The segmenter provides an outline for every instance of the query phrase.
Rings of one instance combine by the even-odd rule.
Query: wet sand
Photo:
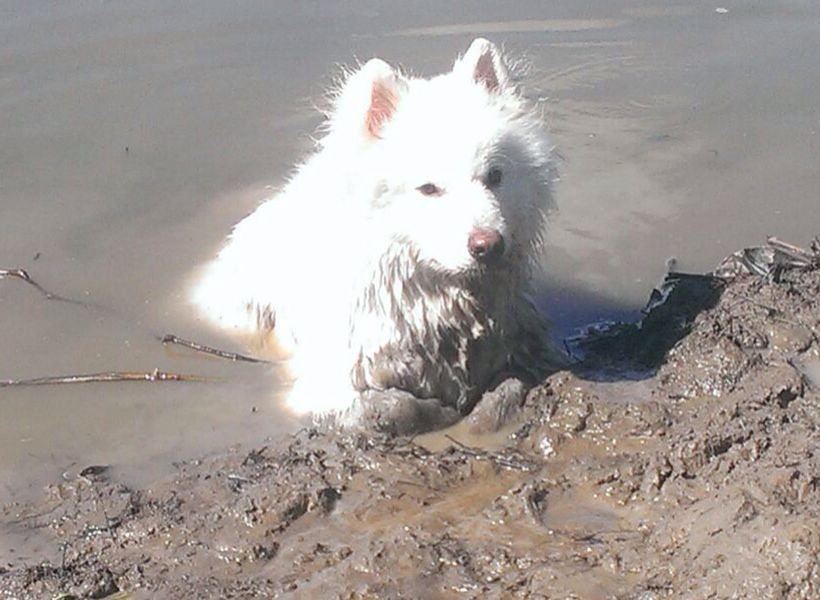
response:
[[[312,145],[309,136],[319,121],[313,108],[334,76],[333,65],[377,55],[423,73],[441,72],[477,33],[530,56],[535,67],[528,90],[541,104],[560,153],[559,213],[553,225],[546,256],[549,278],[543,300],[561,336],[588,321],[634,314],[673,255],[686,270],[705,271],[730,250],[760,242],[768,232],[802,242],[815,234],[820,92],[820,10],[810,3],[728,4],[724,15],[709,3],[653,4],[642,2],[549,3],[523,2],[504,8],[477,3],[451,9],[443,6],[320,3],[288,5],[254,2],[238,8],[210,0],[191,7],[158,2],[52,4],[37,2],[0,7],[0,268],[24,267],[51,290],[101,306],[91,310],[47,301],[16,281],[0,280],[0,379],[124,369],[193,372],[221,380],[206,384],[119,384],[0,390],[0,498],[31,494],[45,482],[93,463],[115,464],[130,483],[149,481],[170,470],[172,461],[220,449],[238,440],[250,444],[299,427],[273,403],[277,375],[257,366],[233,364],[165,350],[153,336],[169,332],[228,348],[232,343],[196,322],[183,302],[185,281],[215,251],[230,226],[279,185],[294,160]]]

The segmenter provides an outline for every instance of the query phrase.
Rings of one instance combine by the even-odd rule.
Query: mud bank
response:
[[[451,433],[404,440],[377,433],[304,430],[277,447],[235,448],[222,455],[180,465],[176,476],[142,489],[129,489],[104,468],[86,468],[77,479],[55,483],[38,502],[3,507],[0,533],[12,540],[37,535],[54,551],[53,557],[0,564],[0,598],[108,597],[122,590],[129,597],[510,598],[767,598],[806,599],[820,597],[820,265],[816,251],[795,261],[768,248],[736,256],[717,271],[724,278],[694,278],[659,292],[657,306],[640,327],[623,325],[592,331],[573,346],[585,358],[571,371],[558,372],[528,394],[521,407],[482,407]]]

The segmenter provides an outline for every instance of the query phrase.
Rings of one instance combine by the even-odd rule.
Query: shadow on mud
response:
[[[716,305],[725,286],[724,280],[716,276],[670,272],[657,288],[653,289],[645,307],[639,311],[629,311],[616,307],[609,309],[602,303],[597,305],[600,314],[611,315],[606,320],[593,322],[563,337],[562,342],[571,362],[570,370],[583,379],[597,381],[637,380],[652,377],[676,343],[688,334],[697,315]],[[580,306],[593,306],[587,297]]]
[[[766,245],[742,249],[726,257],[712,273],[692,274],[670,271],[659,285],[653,289],[645,307],[639,311],[632,311],[588,292],[564,293],[563,302],[555,307],[577,325],[574,332],[565,330],[556,332],[571,362],[569,369],[578,377],[591,381],[641,380],[651,378],[664,363],[670,350],[691,331],[696,317],[702,312],[716,306],[729,282],[740,276],[756,276],[777,282],[784,271],[791,268],[806,268],[817,264],[817,241],[807,250],[770,237]],[[607,316],[606,320],[590,318],[595,313]],[[587,323],[580,329],[576,323]]]

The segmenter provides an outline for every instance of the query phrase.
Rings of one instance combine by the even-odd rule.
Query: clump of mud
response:
[[[805,261],[769,261],[760,272],[725,264],[720,277],[676,278],[641,324],[598,330],[577,343],[586,358],[572,371],[559,372],[531,391],[515,410],[504,407],[505,420],[490,447],[469,432],[488,429],[479,415],[499,413],[485,408],[447,434],[409,439],[375,433],[304,430],[276,448],[234,449],[227,454],[181,465],[176,476],[143,489],[130,489],[101,469],[87,469],[75,480],[54,485],[38,503],[6,506],[0,514],[6,532],[39,531],[60,552],[52,560],[0,566],[0,597],[106,597],[125,591],[128,597],[198,597],[457,598],[762,598],[809,599],[820,595],[820,261],[808,253]]]

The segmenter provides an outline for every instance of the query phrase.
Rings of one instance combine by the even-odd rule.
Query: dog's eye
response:
[[[492,167],[487,173],[484,182],[486,187],[490,189],[494,189],[500,185],[502,180],[502,170],[498,167]]]
[[[443,190],[434,184],[432,183],[426,183],[415,189],[425,196],[438,196],[442,194]]]

